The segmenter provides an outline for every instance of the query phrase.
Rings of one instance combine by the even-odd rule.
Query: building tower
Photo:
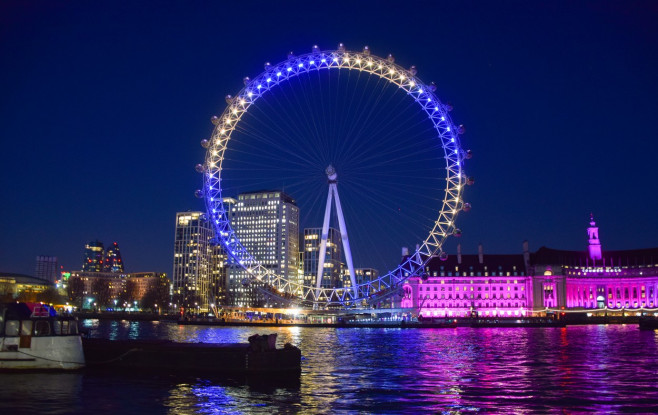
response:
[[[344,218],[337,189],[337,174],[335,168],[330,164],[325,171],[328,178],[329,187],[321,238],[319,257],[316,275],[316,288],[318,291],[317,297],[322,286],[326,256],[327,242],[328,242],[329,222],[331,211],[332,199],[335,198],[335,206],[338,218],[339,227],[342,240],[345,257],[352,287],[355,297],[358,296],[354,270],[348,236]]]
[[[37,256],[36,261],[35,278],[48,281],[53,283],[58,279],[58,262],[57,257],[49,256]]]
[[[328,231],[326,250],[321,287],[326,288],[339,287],[343,286],[342,277],[340,234],[337,229],[330,227]],[[322,228],[304,228],[303,262],[304,274],[304,284],[310,286],[316,281],[319,261],[319,255],[322,232]]]
[[[263,266],[289,280],[297,279],[299,271],[299,209],[294,199],[281,191],[259,191],[239,194],[235,205],[231,210],[230,222],[233,229],[240,242],[253,257]],[[234,306],[250,306],[254,307],[263,306],[268,300],[257,287],[257,283],[252,281],[246,286],[245,282],[250,280],[248,272],[236,264],[229,264],[228,279],[228,304]]]
[[[174,245],[174,260],[172,276],[174,301],[177,305],[193,312],[206,312],[210,310],[210,304],[215,303],[213,288],[213,265],[221,260],[215,257],[224,251],[217,250],[213,243],[214,234],[210,223],[203,212],[178,212],[176,216],[175,238]]]
[[[590,226],[587,230],[589,239],[589,243],[588,248],[589,256],[592,261],[601,260],[602,256],[601,244],[599,238],[598,228],[593,218],[593,213],[590,216]]]
[[[97,240],[89,242],[85,245],[84,258],[82,267],[82,271],[91,272],[99,272],[103,271],[104,253],[104,247],[102,242]]]
[[[105,251],[105,260],[103,266],[103,271],[107,272],[120,273],[124,273],[124,265],[121,256],[119,247],[117,242],[115,242]]]

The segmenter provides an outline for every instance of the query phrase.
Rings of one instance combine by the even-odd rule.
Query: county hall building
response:
[[[425,317],[515,317],[541,315],[547,312],[570,311],[617,313],[630,312],[658,312],[658,248],[617,251],[602,251],[596,224],[592,218],[587,230],[589,242],[586,251],[573,251],[557,250],[543,247],[533,253],[529,252],[528,243],[524,241],[522,254],[510,255],[484,254],[481,244],[476,255],[462,255],[459,245],[457,255],[442,260],[437,256],[430,260],[423,275],[410,277],[403,285],[403,294],[400,307],[417,309],[418,315]]]

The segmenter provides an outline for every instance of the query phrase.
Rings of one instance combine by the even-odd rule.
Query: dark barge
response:
[[[654,330],[658,329],[658,318],[654,317],[646,316],[644,316],[639,319],[638,323],[639,325],[639,329],[644,330]]]
[[[299,375],[301,371],[301,352],[299,348],[288,344],[278,350],[275,346],[276,335],[250,336],[250,342],[245,344],[181,343],[168,340],[112,340],[93,338],[83,338],[83,348],[88,369],[118,370],[123,369],[150,371],[159,371],[180,374],[189,374],[202,373],[224,375],[243,375],[266,374]]]

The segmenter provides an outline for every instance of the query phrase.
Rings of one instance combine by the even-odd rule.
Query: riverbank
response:
[[[181,325],[218,326],[235,327],[321,327],[348,328],[352,327],[363,328],[440,328],[463,327],[562,327],[572,325],[629,324],[639,325],[640,316],[589,316],[585,313],[569,313],[555,320],[547,317],[495,318],[461,318],[439,319],[421,321],[395,320],[374,320],[366,321],[340,320],[336,322],[323,322],[298,320],[256,319],[245,320],[231,319],[219,319],[211,317],[189,317],[181,321],[178,314],[136,313],[124,312],[87,312],[74,314],[81,320],[86,319],[111,320],[118,321],[157,321],[176,322]]]

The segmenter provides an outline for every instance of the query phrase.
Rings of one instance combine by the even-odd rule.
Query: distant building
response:
[[[357,286],[358,284],[360,286],[374,280],[376,280],[379,276],[378,270],[373,268],[356,268],[355,270]],[[375,287],[376,290],[382,289],[378,286]],[[349,276],[347,276],[345,281],[349,281]]]
[[[117,242],[114,242],[105,252],[105,260],[103,266],[103,271],[107,272],[124,273],[124,263],[123,263],[119,247]]]
[[[102,272],[104,269],[103,261],[104,262],[105,253],[103,243],[97,240],[89,242],[85,245],[84,258],[82,266],[82,271],[93,272]]]
[[[230,223],[240,242],[253,257],[264,267],[275,273],[280,275],[289,280],[294,280],[298,277],[299,259],[299,210],[294,199],[281,191],[260,191],[239,194],[235,206],[231,207]],[[227,304],[233,306],[250,306],[255,307],[267,305],[271,299],[266,297],[256,282],[252,282],[247,286],[243,283],[249,280],[249,275],[243,268],[236,264],[229,264],[227,291]]]
[[[341,239],[340,232],[336,229],[330,227],[328,231],[324,268],[321,283],[321,288],[343,288],[341,254]],[[303,263],[304,285],[316,287],[317,277],[321,239],[322,228],[304,228],[303,251]]]
[[[176,218],[174,249],[174,260],[172,276],[173,286],[173,301],[179,306],[192,311],[208,312],[212,304],[216,304],[224,289],[225,271],[224,264],[226,257],[222,249],[215,244],[213,229],[204,212],[178,212]]]
[[[114,306],[120,308],[128,306],[132,306],[135,301],[139,307],[144,296],[153,285],[157,282],[167,278],[165,273],[149,272],[121,273],[111,272],[66,271],[68,285],[77,278],[81,281],[79,291],[73,294],[80,302],[75,306],[81,306],[84,308],[92,308],[89,306],[95,302],[97,307]],[[129,280],[133,285],[131,292],[127,292]],[[98,292],[98,287],[102,287],[107,292],[103,293]],[[106,304],[97,304],[104,296]],[[126,300],[131,304],[123,304]],[[162,306],[168,306],[168,304],[162,304]],[[98,283],[103,281],[103,285]]]
[[[423,274],[411,276],[403,285],[401,307],[418,308],[418,314],[424,317],[467,317],[475,313],[483,317],[528,315],[532,310],[532,278],[526,275],[526,269],[522,255],[484,255],[481,244],[477,255],[462,255],[459,247],[457,256],[449,256],[445,261],[437,256],[430,258]]]
[[[658,248],[616,251],[602,251],[597,224],[590,217],[590,225],[587,231],[589,248],[585,251],[567,251],[543,247],[531,254],[527,242],[523,242],[523,253],[514,255],[484,255],[481,245],[477,255],[462,255],[459,246],[457,256],[451,256],[444,260],[437,257],[431,258],[424,271],[418,275],[413,275],[404,283],[400,305],[417,309],[419,315],[427,317],[442,316],[464,317],[472,315],[509,317],[544,314],[548,312],[581,311],[596,314],[634,312],[638,313],[658,308]]]
[[[58,262],[57,257],[49,256],[37,256],[36,261],[35,278],[53,283],[59,278],[58,271]]]
[[[15,299],[22,293],[26,291],[38,294],[53,286],[52,282],[47,280],[41,279],[26,275],[13,273],[0,273],[0,297],[4,297],[3,300]]]
[[[533,297],[536,309],[560,309],[593,311],[602,310],[606,312],[627,311],[658,308],[658,248],[614,251],[602,251],[596,224],[592,217],[587,231],[589,243],[587,252],[558,250],[542,247],[536,253],[528,254],[529,269],[535,281],[533,293]]]

